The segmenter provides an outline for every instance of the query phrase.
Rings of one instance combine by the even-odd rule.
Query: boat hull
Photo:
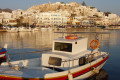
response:
[[[82,75],[75,78],[73,79],[76,80],[88,78],[96,74],[96,72],[92,71],[90,71]],[[97,70],[99,70],[103,67],[106,62],[103,63],[97,67]]]
[[[95,73],[92,68],[96,68],[96,69],[100,70],[106,62],[109,56],[109,53],[108,55],[94,64],[95,63],[91,64],[93,63],[90,63],[90,66],[88,66],[83,69],[81,69],[81,67],[74,68],[69,70],[71,72],[74,79],[84,79],[89,77],[95,74]],[[68,71],[62,71],[64,72],[60,72],[49,74],[47,74],[43,77],[45,78],[30,78],[20,77],[5,75],[0,75],[0,80],[67,80],[68,78]]]

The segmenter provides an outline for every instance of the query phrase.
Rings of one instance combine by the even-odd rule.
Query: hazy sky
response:
[[[23,9],[23,10],[27,9],[32,6],[35,5],[43,4],[44,3],[48,3],[50,1],[51,3],[60,2],[67,2],[65,3],[70,2],[78,2],[80,4],[84,1],[85,2],[87,6],[91,6],[95,7],[99,10],[103,12],[108,11],[113,12],[111,13],[115,13],[119,15],[120,15],[120,0],[4,0],[0,0],[0,8],[4,9],[5,8],[9,8],[13,10],[19,9]]]

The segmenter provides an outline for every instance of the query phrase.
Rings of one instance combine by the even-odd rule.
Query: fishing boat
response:
[[[0,79],[5,80],[62,80],[85,79],[97,73],[99,73],[99,71],[103,66],[106,62],[109,56],[109,53],[107,52],[103,52],[99,50],[99,40],[96,39],[91,42],[91,48],[93,48],[93,50],[87,48],[88,40],[88,38],[84,37],[80,37],[76,35],[69,35],[58,39],[55,39],[53,42],[52,50],[41,54],[43,55],[39,58],[28,59],[15,61],[8,61],[1,64],[0,69]],[[97,44],[98,45],[93,45],[93,44]]]

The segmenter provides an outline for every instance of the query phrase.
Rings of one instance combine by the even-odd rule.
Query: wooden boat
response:
[[[109,56],[109,53],[107,52],[103,52],[99,51],[99,46],[97,45],[96,49],[92,50],[87,49],[87,46],[88,38],[84,37],[78,37],[72,38],[75,36],[66,36],[66,37],[58,39],[55,39],[53,42],[53,46],[52,51],[47,52],[42,54],[42,57],[38,58],[37,58],[22,60],[7,62],[2,63],[0,67],[0,79],[9,80],[66,80],[81,79],[85,79],[97,73],[99,73],[99,71],[103,66],[106,62]]]

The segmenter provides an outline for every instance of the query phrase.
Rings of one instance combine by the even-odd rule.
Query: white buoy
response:
[[[98,73],[99,73],[99,70],[97,68],[93,67],[93,72]]]
[[[68,80],[74,80],[71,72],[69,70],[68,73]]]

